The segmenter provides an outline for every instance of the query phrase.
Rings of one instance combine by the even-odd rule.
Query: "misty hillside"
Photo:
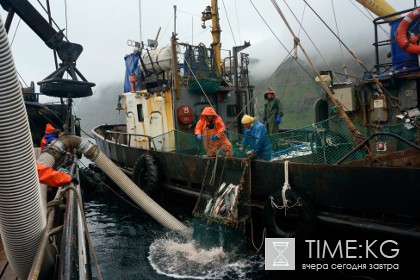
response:
[[[298,59],[299,65],[291,57],[277,67],[275,72],[269,77],[257,80],[253,79],[251,74],[251,82],[255,87],[254,94],[256,97],[258,109],[256,115],[263,113],[264,100],[263,95],[268,85],[275,90],[276,95],[282,101],[284,109],[284,115],[281,126],[283,128],[296,128],[309,125],[314,121],[313,106],[314,102],[325,95],[321,86],[314,82],[315,74],[306,61]],[[84,132],[90,135],[93,128],[99,124],[110,123],[125,123],[125,110],[120,112],[115,109],[118,98],[118,94],[122,94],[123,86],[122,81],[121,83],[105,84],[99,85],[94,88],[93,96],[81,99],[75,99],[75,105],[74,109],[77,117],[81,118],[81,126]],[[353,58],[347,58],[344,63],[347,67],[348,75],[360,77],[365,72],[363,67],[357,64]],[[343,62],[341,58],[337,58],[329,63],[332,70],[337,71],[334,77],[334,82],[345,82],[346,78],[340,74],[344,72],[342,68]],[[374,63],[374,55],[370,54],[359,55],[360,60],[370,69]],[[324,66],[316,65],[319,71],[330,70]]]
[[[314,120],[313,106],[316,100],[325,96],[324,90],[315,80],[316,75],[308,63],[298,58],[298,63],[291,57],[278,66],[273,75],[265,80],[254,80],[253,83],[255,85],[254,96],[256,96],[257,114],[263,114],[264,102],[264,93],[268,86],[272,88],[283,104],[284,114],[280,127],[285,128],[296,128],[312,124]],[[334,83],[346,82],[347,78],[344,74],[343,65],[346,66],[349,80],[354,81],[360,77],[366,72],[364,68],[355,61],[352,57],[348,58],[343,61],[340,57],[336,57],[335,59],[329,62],[330,68],[327,66],[320,66],[322,63],[314,63],[319,71],[326,71],[331,70],[334,72],[333,79]],[[369,71],[374,63],[374,55],[366,53],[358,56],[358,57]],[[380,57],[385,57],[386,53],[382,53]],[[322,65],[327,65],[323,62]]]
[[[75,103],[74,110],[76,117],[81,118],[81,127],[84,132],[90,135],[93,128],[98,125],[108,123],[125,123],[125,110],[120,112],[115,109],[118,99],[118,95],[123,92],[123,82],[104,85],[106,84],[99,85],[93,88],[93,95],[82,99],[74,99]]]

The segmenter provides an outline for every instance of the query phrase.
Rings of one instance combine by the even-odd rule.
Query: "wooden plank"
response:
[[[18,279],[17,275],[11,268],[7,259],[7,257],[4,250],[3,249],[3,245],[1,242],[1,238],[0,240],[0,279],[5,280],[16,280]]]

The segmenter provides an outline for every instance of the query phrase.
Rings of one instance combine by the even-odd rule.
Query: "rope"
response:
[[[254,240],[253,226],[252,217],[250,218],[251,234],[251,239],[253,247],[255,248],[258,253],[262,248],[263,247],[266,235],[266,228],[264,227],[262,234],[262,238],[260,246],[258,247],[255,245]]]
[[[96,179],[105,186],[108,190],[112,192],[121,199],[133,207],[141,211],[145,211],[139,207],[135,204],[130,201],[123,196],[121,195],[110,186],[104,181],[100,178],[94,178]],[[83,162],[79,161],[80,164],[84,166],[84,168],[89,168]],[[86,174],[82,176],[85,176],[89,181],[90,177]],[[92,183],[95,183],[93,180]]]
[[[199,86],[206,99],[210,106],[214,109],[214,107],[208,96],[202,86],[194,72],[191,67],[187,60],[185,59],[184,61],[188,67],[189,70],[193,76],[195,80]]]
[[[299,198],[296,202],[296,203],[290,206],[289,207],[286,195],[286,191],[291,189],[289,182],[288,166],[289,162],[290,161],[285,161],[284,164],[285,182],[283,186],[281,191],[282,195],[282,206],[277,205],[274,201],[274,200],[273,196],[270,196],[271,204],[272,207],[275,208],[280,209],[284,209],[285,213],[285,217],[286,215],[286,210],[300,204]]]
[[[212,172],[211,177],[209,181],[209,185],[213,186],[216,174],[217,165],[218,161],[218,157],[216,155],[215,162]]]
[[[260,246],[257,247],[255,244],[254,239],[254,235],[252,217],[252,213],[250,213],[250,217],[251,235],[251,239],[253,247],[255,248],[258,253],[262,248],[263,247],[266,235],[266,228],[264,227],[262,234],[262,238]],[[251,174],[251,165],[249,164],[247,164],[249,175],[249,181],[252,182]],[[252,189],[250,188],[249,193],[250,198]],[[250,208],[251,210],[249,211],[252,211],[252,207]]]
[[[287,159],[284,164],[285,182],[282,188],[282,195],[283,207],[288,207],[287,203],[286,192],[286,191],[291,189],[289,182],[288,165],[289,161]]]

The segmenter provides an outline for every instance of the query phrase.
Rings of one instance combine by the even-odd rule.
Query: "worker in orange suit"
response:
[[[195,130],[195,134],[197,139],[203,143],[203,146],[206,152],[207,156],[214,156],[218,155],[233,156],[232,145],[225,133],[225,125],[222,119],[215,111],[212,107],[205,107],[202,112],[199,120],[196,125]]]
[[[48,144],[53,140],[57,139],[60,131],[53,126],[49,123],[47,123],[46,126],[45,130],[45,134],[42,138],[40,148],[41,146],[41,150],[44,150],[44,148],[47,148]]]
[[[72,177],[68,174],[64,172],[54,170],[53,168],[48,166],[37,163],[36,163],[38,174],[39,179],[40,183],[53,187],[58,187],[69,184],[72,180]]]

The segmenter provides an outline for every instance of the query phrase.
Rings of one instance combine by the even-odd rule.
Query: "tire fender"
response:
[[[287,189],[285,193],[287,201],[288,208],[284,208],[281,191],[272,194],[266,201],[264,207],[264,220],[267,231],[267,235],[270,237],[289,238],[303,238],[309,235],[314,229],[316,221],[316,216],[312,205],[309,200],[308,200],[295,190]]]
[[[149,194],[156,192],[159,186],[158,175],[158,169],[154,159],[152,155],[147,153],[138,158],[134,165],[132,177],[133,182],[138,186],[145,192]]]

